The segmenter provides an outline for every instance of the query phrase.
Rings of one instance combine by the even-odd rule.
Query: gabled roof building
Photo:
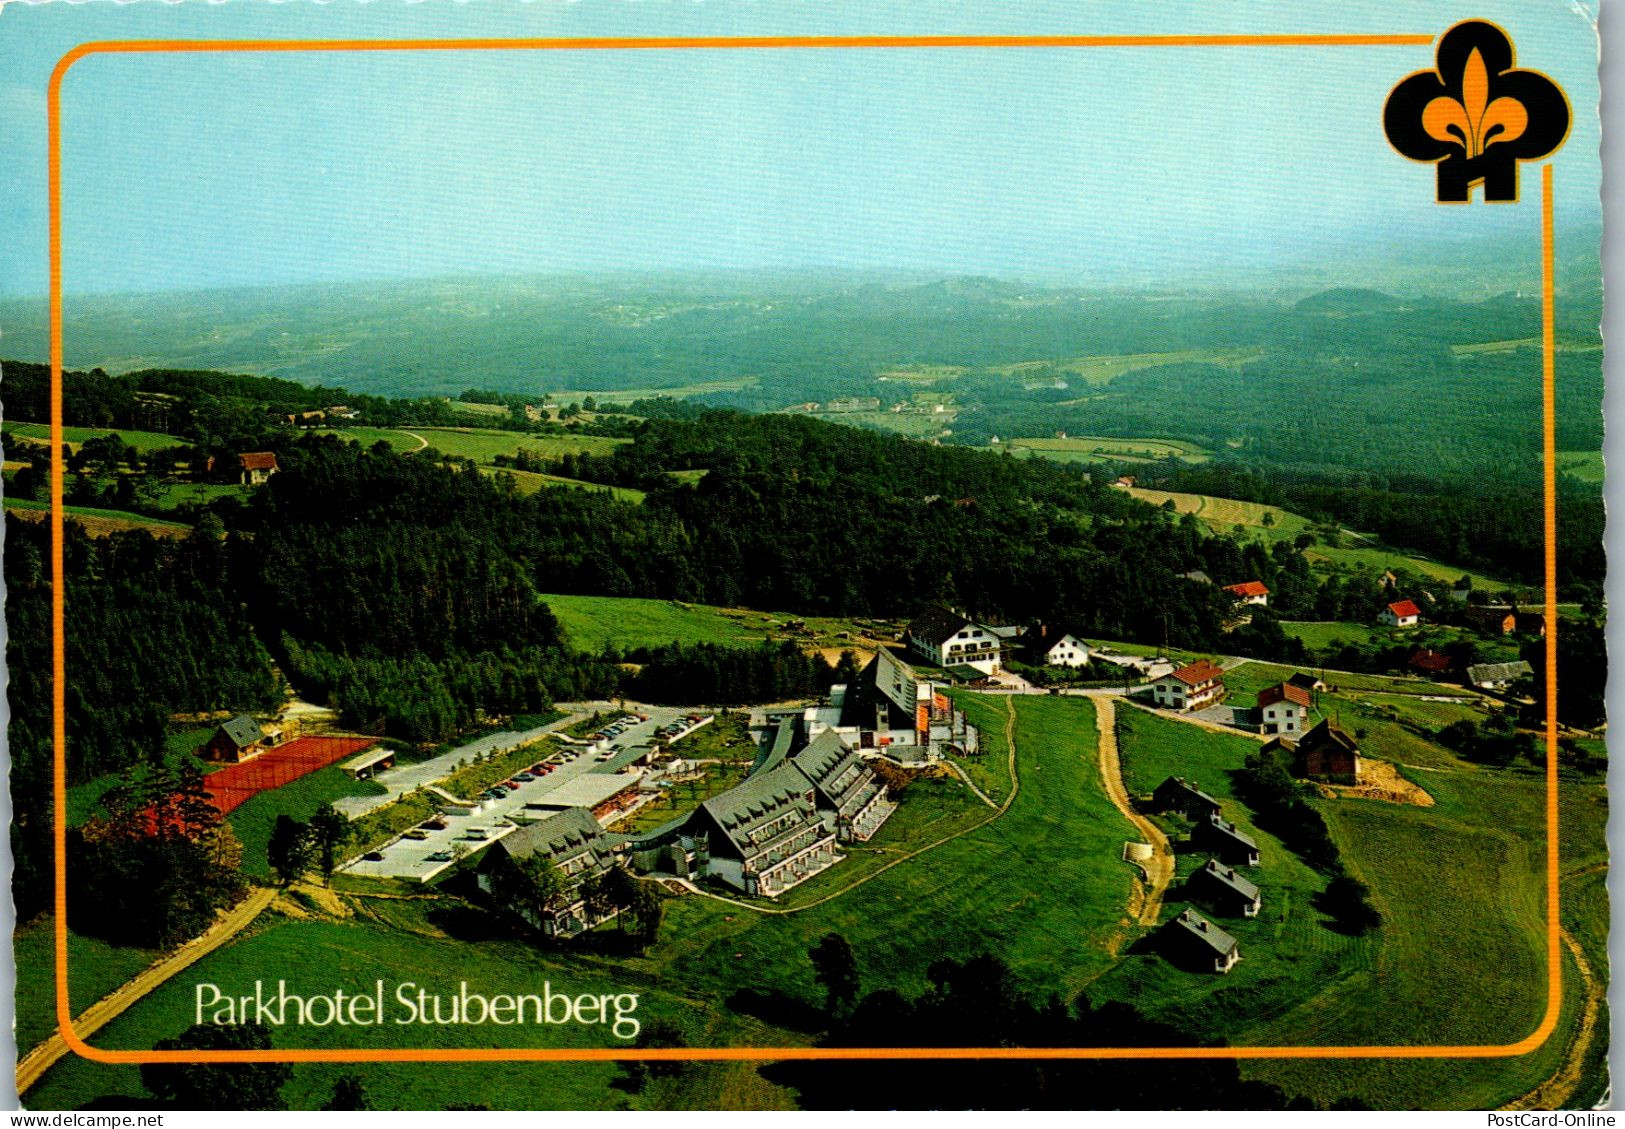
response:
[[[503,901],[504,905],[547,936],[574,936],[614,915],[596,915],[588,909],[583,893],[584,884],[617,866],[614,848],[624,840],[606,831],[588,809],[575,806],[511,832],[486,849],[476,872],[479,889]],[[514,876],[517,861],[539,855],[552,864],[563,881],[563,889],[544,910],[509,900],[505,886]]]
[[[246,713],[230,719],[219,726],[209,740],[196,750],[197,755],[207,760],[218,762],[237,763],[263,750],[268,744],[267,735],[257,721]]]
[[[1307,779],[1320,779],[1351,785],[1357,783],[1360,763],[1358,745],[1354,737],[1330,720],[1323,720],[1302,737],[1294,749],[1294,774]]]
[[[754,777],[701,804],[687,825],[690,834],[706,836],[709,846],[709,873],[748,894],[773,897],[837,862],[835,830],[827,826],[817,807],[814,785],[792,761]]]
[[[1232,866],[1246,865],[1255,867],[1259,862],[1259,852],[1256,842],[1232,823],[1215,814],[1207,820],[1196,823],[1192,831],[1191,842],[1198,848],[1212,850],[1222,862]]]
[[[1198,710],[1221,700],[1225,692],[1222,667],[1204,659],[1179,668],[1151,682],[1153,698],[1157,705],[1179,710]]]
[[[1165,942],[1177,957],[1199,967],[1223,974],[1231,970],[1240,958],[1239,946],[1235,938],[1193,910],[1187,908],[1165,928]]]
[[[1259,888],[1233,868],[1224,865],[1215,858],[1210,860],[1187,879],[1186,888],[1190,898],[1211,907],[1214,912],[1228,916],[1256,917],[1261,907],[1261,896]]]
[[[1001,668],[1002,640],[993,629],[947,608],[934,607],[928,609],[907,626],[905,636],[909,647],[932,663],[950,670],[970,668],[984,675],[997,674]]]
[[[1157,788],[1153,794],[1154,810],[1161,811],[1178,810],[1194,822],[1207,821],[1220,813],[1221,807],[1218,800],[1181,777],[1168,777]]]

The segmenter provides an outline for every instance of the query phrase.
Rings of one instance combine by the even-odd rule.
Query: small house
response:
[[[1179,668],[1151,682],[1153,698],[1157,705],[1178,710],[1198,710],[1221,700],[1225,692],[1222,666],[1204,659]]]
[[[1269,589],[1260,581],[1253,580],[1236,584],[1226,585],[1223,590],[1236,597],[1241,603],[1262,606],[1268,606]]]
[[[207,742],[197,748],[196,755],[206,760],[223,763],[237,763],[262,751],[268,746],[268,738],[258,722],[244,713],[220,725]]]
[[[1298,687],[1312,694],[1326,689],[1324,681],[1315,675],[1303,672],[1296,672],[1286,681],[1290,684]]]
[[[1413,653],[1408,661],[1408,668],[1425,677],[1436,678],[1445,675],[1450,671],[1452,663],[1449,657],[1443,653],[1429,648],[1422,648]]]
[[[1331,720],[1323,720],[1302,737],[1295,747],[1294,774],[1302,778],[1322,780],[1352,785],[1358,781],[1360,763],[1358,745],[1353,737]]]
[[[1046,625],[1040,624],[1033,627],[1020,637],[1019,642],[1030,664],[1076,668],[1088,665],[1092,652],[1088,644],[1070,633],[1057,633]]]
[[[1222,862],[1232,866],[1246,865],[1256,867],[1259,863],[1259,852],[1256,842],[1238,828],[1215,813],[1207,820],[1197,823],[1193,829],[1191,839],[1192,844],[1199,849],[1211,850]]]
[[[1215,973],[1224,974],[1231,970],[1240,958],[1238,944],[1235,938],[1194,911],[1187,908],[1168,925],[1166,942],[1177,959],[1188,961],[1197,967],[1210,968]]]
[[[1233,868],[1225,866],[1217,860],[1211,858],[1203,867],[1193,873],[1186,881],[1186,891],[1191,900],[1201,902],[1220,915],[1254,917],[1260,912],[1261,896],[1259,888]]]
[[[1258,711],[1263,732],[1271,734],[1295,734],[1303,732],[1306,727],[1312,700],[1307,690],[1288,681],[1267,688],[1258,694]]]
[[[1419,623],[1421,611],[1413,601],[1407,599],[1390,603],[1379,612],[1378,619],[1383,626],[1394,628],[1406,628],[1415,626]]]
[[[1468,683],[1476,688],[1492,690],[1502,690],[1523,678],[1533,674],[1531,665],[1525,661],[1470,665],[1467,670]]]
[[[271,452],[250,452],[238,455],[239,481],[240,485],[261,485],[279,470],[276,455]]]
[[[1509,607],[1471,606],[1464,611],[1463,615],[1468,624],[1484,634],[1491,636],[1503,636],[1512,633],[1517,627],[1517,617]]]
[[[1178,810],[1194,822],[1205,822],[1220,813],[1220,802],[1181,777],[1168,777],[1157,788],[1153,794],[1153,811]]]

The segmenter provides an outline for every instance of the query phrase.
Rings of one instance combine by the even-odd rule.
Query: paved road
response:
[[[277,895],[273,888],[255,888],[245,901],[218,919],[209,930],[145,970],[76,1017],[72,1029],[81,1040],[88,1040],[90,1036],[161,984],[229,940],[259,914]],[[16,1067],[16,1084],[19,1095],[29,1089],[53,1065],[69,1052],[68,1045],[59,1031],[23,1056]]]

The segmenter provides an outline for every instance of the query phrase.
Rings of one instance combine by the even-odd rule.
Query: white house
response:
[[[1388,604],[1378,615],[1379,622],[1385,626],[1393,628],[1404,628],[1418,625],[1420,617],[1420,610],[1414,602],[1408,599]]]
[[[1254,580],[1231,585],[1223,586],[1225,591],[1237,597],[1242,603],[1263,606],[1268,606],[1269,589],[1262,582]]]
[[[1154,701],[1157,705],[1179,710],[1197,710],[1214,703],[1223,697],[1225,690],[1222,679],[1224,670],[1215,663],[1204,659],[1172,671],[1151,683]]]
[[[1028,630],[1019,640],[1028,662],[1033,665],[1046,665],[1073,668],[1082,667],[1090,661],[1092,650],[1086,642],[1069,633],[1056,634],[1046,625],[1040,624]]]
[[[1262,690],[1258,696],[1258,710],[1263,732],[1271,734],[1291,735],[1296,736],[1305,730],[1312,699],[1307,690],[1290,682],[1284,682]]]
[[[1001,669],[1002,640],[993,628],[975,622],[949,609],[938,607],[928,610],[910,623],[906,631],[906,639],[909,646],[929,662],[950,670],[970,668],[984,675],[997,674]]]

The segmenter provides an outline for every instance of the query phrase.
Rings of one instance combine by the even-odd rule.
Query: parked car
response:
[[[429,837],[426,831],[419,829],[412,829],[403,833],[402,838],[418,841],[426,840]]]
[[[471,840],[485,840],[489,838],[489,833],[487,830],[478,828],[470,828],[465,833],[464,838]]]
[[[453,857],[451,852],[442,850],[431,853],[427,857],[427,861],[436,862],[447,862],[452,861]]]
[[[372,851],[365,854],[363,857],[365,861],[383,861],[384,855],[378,851]]]

